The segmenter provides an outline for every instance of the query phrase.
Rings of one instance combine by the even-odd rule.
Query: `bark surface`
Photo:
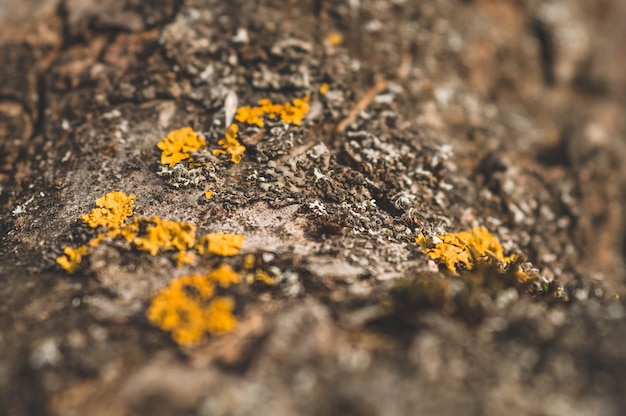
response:
[[[441,415],[620,415],[626,407],[626,333],[625,296],[626,146],[626,3],[621,0],[363,0],[359,1],[77,0],[0,0],[0,415],[244,415],[248,414]],[[240,255],[200,258],[179,268],[168,254],[150,255],[117,238],[100,244],[70,276],[55,262],[65,248],[87,243],[96,233],[81,220],[100,197],[113,190],[136,194],[135,215],[193,223],[200,233],[227,232],[246,236]],[[175,277],[212,270],[223,262],[245,271],[247,257],[277,284],[243,284],[229,292],[236,300],[237,329],[192,348],[180,347],[145,318],[151,299]],[[523,284],[495,265],[455,275],[426,256],[414,239],[419,236],[461,231],[482,225],[500,240],[506,252],[524,256],[520,266],[532,279]],[[262,129],[241,124],[239,139],[247,148],[239,165],[223,155],[213,156],[232,110],[268,98],[280,104],[309,96],[309,110],[300,126],[267,119]],[[156,144],[171,131],[188,125],[205,136],[208,151],[194,156],[202,166],[163,167]]]

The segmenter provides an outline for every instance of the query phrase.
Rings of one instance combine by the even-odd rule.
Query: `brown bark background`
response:
[[[206,415],[285,414],[475,414],[618,415],[626,405],[626,328],[624,318],[625,195],[626,3],[620,0],[364,0],[358,1],[77,0],[0,0],[0,415],[53,415],[188,414]],[[137,214],[191,222],[206,232],[236,232],[247,236],[241,255],[228,260],[237,269],[246,254],[254,254],[279,280],[274,288],[245,287],[238,294],[238,330],[190,349],[177,347],[168,335],[148,325],[144,312],[152,296],[175,276],[216,266],[212,259],[179,270],[166,256],[151,257],[114,242],[101,246],[70,276],[54,263],[64,246],[77,246],[93,236],[80,219],[101,195],[114,190],[136,193]],[[512,252],[520,252],[561,297],[560,302],[506,288],[496,293],[481,293],[467,311],[412,287],[433,269],[414,241],[419,233],[462,230],[483,224]],[[241,135],[247,150],[240,165],[221,159],[211,171],[163,170],[156,143],[170,131],[186,126],[204,132],[212,148],[224,131],[224,101],[235,93],[240,107],[268,97],[280,103],[311,94],[310,112],[302,126],[267,128],[257,135]],[[202,199],[208,188],[217,191],[213,200]],[[342,42],[331,42],[329,34],[341,34]]]

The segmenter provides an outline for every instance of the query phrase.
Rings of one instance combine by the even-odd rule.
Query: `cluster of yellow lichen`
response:
[[[197,250],[200,255],[205,255],[214,254],[222,256],[233,256],[238,254],[244,242],[244,236],[242,235],[225,233],[211,233],[201,237],[196,247]]]
[[[424,252],[433,260],[446,266],[449,271],[458,275],[459,267],[464,270],[473,270],[476,265],[490,261],[494,259],[504,266],[508,266],[516,262],[517,256],[513,254],[508,256],[504,256],[504,250],[498,239],[487,231],[484,227],[477,227],[470,230],[460,232],[455,234],[449,233],[428,238],[421,233],[415,240]],[[521,280],[525,280],[529,277],[517,266],[516,275]]]
[[[308,95],[301,99],[297,97],[292,103],[278,104],[274,104],[268,99],[263,99],[259,101],[257,107],[245,106],[238,109],[235,118],[239,122],[260,127],[264,126],[264,116],[272,120],[279,118],[285,123],[297,125],[301,124],[304,117],[309,112],[309,101],[310,97]]]
[[[63,255],[58,257],[56,261],[61,267],[70,273],[75,272],[78,266],[82,261],[83,257],[89,254],[106,238],[114,238],[121,235],[129,241],[133,239],[136,234],[137,227],[132,223],[126,225],[126,220],[132,216],[133,206],[134,194],[127,195],[125,192],[111,192],[96,200],[96,207],[88,214],[82,215],[82,220],[92,228],[104,227],[104,232],[100,233],[86,244],[75,248],[69,247],[65,247],[63,251]]]
[[[298,125],[302,123],[303,117],[309,112],[309,95],[301,99],[299,98],[283,104],[274,104],[268,99],[261,99],[256,107],[245,106],[238,109],[234,118],[239,122],[264,127],[264,117],[271,119],[280,118],[284,123]],[[188,158],[191,162],[191,153],[197,151],[206,146],[206,142],[201,135],[189,127],[185,127],[171,132],[156,145],[162,151],[161,164],[172,166]],[[239,164],[246,149],[238,140],[238,134],[239,128],[237,124],[233,123],[228,126],[223,139],[218,140],[218,144],[222,148],[212,150],[214,156],[226,154],[230,155],[232,163]]]
[[[241,283],[241,276],[228,265],[221,265],[220,267],[204,275],[197,274],[180,277],[171,281],[168,286],[154,296],[146,313],[150,322],[162,330],[171,332],[173,340],[182,346],[191,346],[200,343],[207,334],[221,335],[232,331],[238,323],[233,313],[235,302],[232,297],[214,297],[216,287],[228,288],[232,285]]]
[[[89,254],[104,240],[122,237],[133,244],[139,250],[149,252],[153,257],[162,251],[167,252],[175,251],[173,257],[178,266],[194,263],[195,257],[194,249],[201,255],[215,254],[222,256],[232,256],[238,253],[244,242],[244,236],[236,234],[226,234],[218,233],[202,236],[196,246],[196,227],[191,223],[164,220],[156,216],[151,218],[133,217],[133,201],[135,194],[128,195],[122,192],[111,192],[96,200],[97,208],[93,209],[91,213],[83,215],[82,220],[93,228],[102,228],[101,232],[86,244],[77,248],[65,247],[63,255],[57,258],[57,262],[62,268],[71,273],[75,272],[84,257]]]
[[[157,147],[162,150],[161,160],[161,164],[168,165],[172,167],[183,160],[189,159],[191,153],[197,151],[201,148],[206,146],[206,142],[199,134],[189,127],[185,127],[171,132],[157,144]]]
[[[222,154],[231,154],[231,161],[236,164],[239,164],[246,149],[237,139],[238,131],[238,126],[233,123],[227,129],[225,133],[225,137],[218,141],[218,145],[222,146],[222,149],[214,149],[212,152],[214,156],[218,156]]]

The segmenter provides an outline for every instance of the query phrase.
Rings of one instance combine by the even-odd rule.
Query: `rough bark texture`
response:
[[[234,415],[261,414],[620,415],[626,407],[626,324],[624,310],[625,201],[626,3],[621,0],[364,0],[358,1],[76,0],[0,0],[0,415],[144,415],[167,414]],[[213,268],[219,260],[207,258],[178,270],[167,256],[151,257],[115,240],[102,245],[70,276],[54,263],[64,247],[82,244],[95,234],[79,220],[102,194],[115,190],[135,193],[137,214],[192,222],[205,232],[236,232],[247,236],[242,254],[224,261],[241,269],[244,254],[251,254],[279,280],[275,287],[245,286],[237,291],[239,325],[233,334],[210,338],[198,348],[180,348],[144,318],[151,297],[177,275]],[[443,271],[437,273],[414,241],[419,233],[463,230],[479,225],[487,227],[509,251],[523,253],[559,297],[513,288],[478,288],[477,298],[439,298],[418,283],[427,278],[456,280]],[[163,170],[155,144],[171,130],[189,126],[204,133],[211,149],[224,132],[224,103],[228,93],[235,93],[240,107],[268,97],[280,103],[311,94],[310,111],[302,126],[275,125],[240,137],[248,149],[239,165],[221,157],[212,168]],[[217,193],[209,202],[202,194],[210,188]],[[337,32],[343,41],[333,43],[328,35]],[[323,82],[330,85],[326,95],[318,92]]]

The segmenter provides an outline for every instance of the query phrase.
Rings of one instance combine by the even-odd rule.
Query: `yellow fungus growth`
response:
[[[60,256],[56,259],[57,264],[58,264],[69,273],[74,273],[78,267],[78,265],[82,262],[82,258],[90,252],[87,246],[81,246],[75,249],[68,247],[64,247],[64,255]]]
[[[165,251],[177,250],[181,252],[193,247],[195,242],[195,233],[196,227],[192,224],[181,222],[163,220],[155,216],[149,220],[152,224],[146,228],[146,235],[141,237],[137,237],[134,241],[135,246],[140,250],[149,252],[153,257],[161,250]]]
[[[218,283],[221,287],[226,288],[230,287],[231,284],[238,284],[242,282],[241,275],[233,270],[230,266],[226,264],[222,264],[222,265],[208,274],[207,277],[211,280]]]
[[[457,233],[457,234],[448,233],[429,239],[422,234],[417,237],[416,241],[424,252],[433,260],[445,265],[451,272],[458,274],[457,267],[462,267],[466,270],[471,270],[475,267],[474,260],[479,263],[488,259],[488,257],[492,257],[506,265],[510,264],[516,259],[516,255],[505,256],[503,248],[497,238],[492,235],[483,227],[477,227],[470,230]]]
[[[321,95],[325,95],[329,90],[330,87],[328,83],[324,83],[320,86],[319,91]]]
[[[212,190],[211,190],[204,192],[204,195],[207,200],[210,200],[215,194],[216,193]]]
[[[216,254],[222,256],[233,256],[238,254],[240,249],[243,245],[245,239],[243,235],[223,233],[212,233],[201,237],[196,247],[196,249],[200,255]]]
[[[111,229],[115,229],[121,226],[125,220],[133,215],[133,200],[136,196],[133,194],[128,195],[123,192],[111,192],[95,200],[97,208],[92,209],[91,213],[82,215],[82,220],[92,228],[97,228],[101,226]]]
[[[231,154],[231,161],[236,164],[240,163],[242,156],[246,149],[237,139],[238,131],[238,126],[233,123],[227,129],[225,133],[225,137],[218,141],[218,145],[222,146],[223,149],[216,149],[212,151],[214,156],[218,156],[224,154]]]
[[[226,264],[221,266],[205,275],[196,274],[182,277],[173,280],[153,298],[146,314],[150,322],[162,330],[171,332],[173,340],[182,346],[191,346],[196,345],[202,341],[206,334],[221,335],[232,331],[238,323],[233,313],[236,304],[232,297],[214,297],[216,284],[226,289],[232,284],[241,283],[241,276]]]
[[[161,164],[172,167],[181,161],[190,158],[190,153],[197,151],[206,145],[205,141],[199,134],[189,127],[186,127],[170,132],[167,136],[158,142],[157,147],[162,151],[161,160]]]
[[[309,102],[310,98],[308,95],[303,98],[295,98],[292,103],[274,104],[268,99],[261,99],[256,107],[245,106],[238,109],[235,118],[238,122],[264,127],[264,115],[270,119],[276,119],[279,117],[285,123],[289,124],[300,125],[304,117],[309,111]]]
[[[343,37],[340,33],[336,32],[332,32],[328,34],[327,33],[327,38],[330,43],[335,46],[340,45],[343,41]]]

